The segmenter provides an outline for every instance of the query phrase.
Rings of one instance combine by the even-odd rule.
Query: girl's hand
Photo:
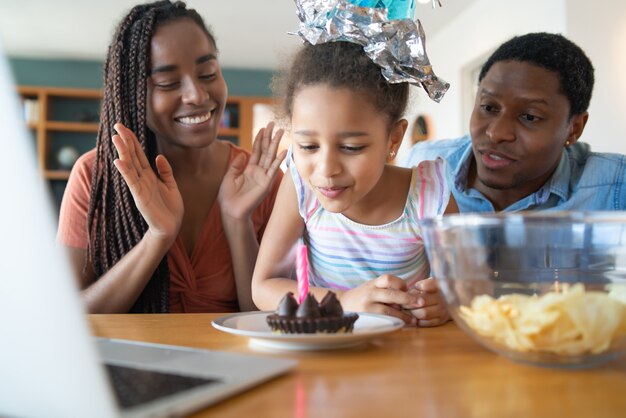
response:
[[[401,278],[390,275],[384,275],[378,277],[355,288],[344,292],[340,296],[340,300],[344,310],[349,311],[378,313],[396,317],[403,320],[406,324],[417,324],[417,319],[408,312],[402,309],[402,306],[414,306],[417,302],[417,295],[408,293],[406,283]]]
[[[177,235],[180,228],[184,212],[183,200],[174,178],[171,166],[163,155],[157,156],[155,162],[159,177],[156,176],[147,159],[135,134],[121,123],[117,123],[114,127],[118,133],[111,138],[120,157],[113,162],[129,188],[135,203],[148,225],[151,233],[158,238],[173,242]]]
[[[431,277],[416,283],[409,291],[410,294],[417,296],[417,303],[413,305],[404,305],[404,309],[408,309],[417,320],[417,325],[421,327],[429,327],[441,325],[445,323],[451,319],[444,300],[443,296],[439,290],[435,279]]]
[[[269,191],[272,183],[282,161],[285,157],[286,151],[281,152],[277,157],[277,149],[283,134],[283,129],[278,130],[273,136],[274,123],[270,122],[266,127],[261,129],[255,139],[251,156],[246,166],[245,161],[245,155],[239,155],[230,165],[221,184],[218,196],[218,202],[223,215],[238,220],[246,219],[262,201]]]

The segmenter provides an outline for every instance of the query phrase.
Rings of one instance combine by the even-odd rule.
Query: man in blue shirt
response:
[[[447,178],[460,212],[486,212],[546,209],[555,210],[626,210],[626,156],[618,154],[593,153],[587,144],[577,142],[583,131],[588,118],[588,109],[594,82],[594,69],[589,59],[579,47],[561,35],[544,33],[532,33],[513,38],[500,46],[483,65],[479,77],[479,86],[470,122],[470,135],[454,140],[427,141],[416,144],[401,164],[412,167],[421,161],[441,157],[448,161]]]

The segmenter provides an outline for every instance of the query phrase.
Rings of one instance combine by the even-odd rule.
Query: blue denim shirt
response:
[[[508,207],[503,211],[538,210],[626,210],[626,155],[607,153],[592,153],[588,144],[578,142],[570,146],[566,147],[555,173],[540,189]],[[471,137],[465,136],[457,139],[449,140],[423,141],[413,146],[408,155],[400,161],[400,165],[411,167],[424,160],[430,160],[440,157],[447,161],[447,180],[461,212],[495,212],[492,203],[478,190],[467,187],[467,174],[473,158]]]

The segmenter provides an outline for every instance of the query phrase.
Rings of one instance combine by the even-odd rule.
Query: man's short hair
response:
[[[560,91],[568,100],[570,104],[570,117],[584,112],[588,109],[592,93],[594,81],[594,69],[590,60],[581,48],[560,34],[556,34],[541,32],[517,36],[503,43],[487,60],[482,67],[479,76],[478,82],[482,81],[489,70],[495,63],[503,61],[512,61],[527,62],[546,69],[557,74],[560,80]]]

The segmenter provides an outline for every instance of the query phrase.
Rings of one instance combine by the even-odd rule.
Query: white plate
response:
[[[355,347],[363,344],[371,338],[394,331],[404,326],[404,322],[397,318],[384,315],[365,313],[359,313],[359,317],[354,325],[353,333],[317,334],[281,334],[272,332],[266,321],[266,317],[274,312],[262,311],[260,312],[247,312],[228,315],[214,320],[211,324],[217,329],[232,334],[249,337],[249,345],[254,348],[267,349],[311,351],[309,350],[326,350]]]

